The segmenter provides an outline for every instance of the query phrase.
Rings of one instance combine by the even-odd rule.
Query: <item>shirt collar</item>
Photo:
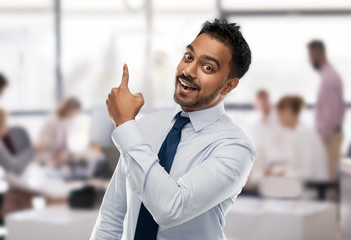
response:
[[[201,110],[190,112],[182,112],[189,116],[191,123],[195,131],[196,132],[197,132],[216,121],[225,113],[223,100],[222,102],[213,107]],[[181,105],[177,105],[175,115],[180,111],[182,111]]]

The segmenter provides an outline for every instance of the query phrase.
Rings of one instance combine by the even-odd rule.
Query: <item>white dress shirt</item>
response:
[[[311,181],[330,181],[329,174],[328,159],[325,147],[319,135],[313,128],[309,127],[302,123],[299,123],[294,129],[287,129],[283,132],[281,138],[285,146],[282,148],[287,150],[285,151],[280,151],[282,159],[287,161],[285,168],[286,174],[289,177],[293,177],[302,181],[302,182]]]
[[[186,113],[181,113],[190,117],[190,122],[183,128],[180,142],[169,175],[161,165],[157,155],[161,145],[174,123],[176,114],[182,110],[178,105],[176,109],[160,111],[144,117],[138,121],[132,120],[125,123],[116,128],[112,134],[112,139],[121,152],[121,157],[104,198],[97,221],[90,239],[114,239],[133,240],[140,207],[142,201],[159,225],[157,240],[222,240],[226,239],[223,231],[226,215],[246,182],[255,157],[255,151],[253,145],[240,128],[235,125],[225,113],[223,102],[214,107],[203,110]]]
[[[55,153],[60,152],[58,153],[68,152],[67,140],[68,128],[68,121],[64,119],[60,119],[57,115],[51,115],[46,121],[43,127],[40,132],[39,137],[38,145],[39,145],[45,148],[45,151],[52,153]]]
[[[261,140],[255,144],[257,151],[257,159],[251,173],[251,179],[254,179],[254,183],[260,183],[264,177],[264,172],[268,167],[274,172],[285,171],[285,177],[294,178],[302,182],[311,181],[329,181],[328,163],[327,154],[321,138],[314,129],[305,125],[305,124],[301,122],[294,128],[288,128],[278,125],[269,127],[270,132],[265,131],[265,135]]]

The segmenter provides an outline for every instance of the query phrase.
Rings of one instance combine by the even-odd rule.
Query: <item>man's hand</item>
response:
[[[106,102],[110,119],[114,122],[116,127],[130,120],[134,120],[144,103],[143,95],[141,93],[133,94],[132,95],[128,88],[129,75],[128,68],[126,64],[124,64],[123,69],[123,74],[121,83],[119,87],[112,89],[110,95],[109,93],[108,98]]]

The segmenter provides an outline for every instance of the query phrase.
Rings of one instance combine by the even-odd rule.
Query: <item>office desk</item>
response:
[[[266,200],[250,198],[241,198],[239,197],[232,208],[229,212],[226,218],[225,232],[228,239],[247,240],[312,240],[334,240],[336,232],[337,209],[334,203],[281,200]]]
[[[70,209],[65,205],[58,205],[56,206],[51,206],[41,210],[30,210],[14,213],[7,216],[5,220],[7,231],[7,240],[78,240],[89,239],[98,214],[98,209],[90,210],[74,210]]]

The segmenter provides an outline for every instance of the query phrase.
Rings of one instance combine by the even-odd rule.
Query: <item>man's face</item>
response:
[[[294,119],[294,115],[292,111],[290,110],[292,109],[286,108],[284,109],[282,109],[278,111],[278,115],[279,119],[280,122],[283,126],[288,127],[291,125],[292,119]]]
[[[237,86],[238,82],[238,78],[228,79],[230,71],[231,53],[229,48],[219,41],[206,34],[201,34],[188,46],[184,55],[177,67],[174,98],[176,102],[182,106],[184,111],[193,111],[208,108],[214,106],[223,100],[224,96]]]
[[[310,61],[312,65],[315,70],[319,70],[321,67],[321,53],[319,51],[312,49],[309,50],[309,55]]]
[[[66,119],[70,120],[77,116],[81,111],[81,109],[72,109],[74,110],[70,110],[67,114]]]
[[[257,108],[264,112],[269,112],[271,108],[271,106],[268,94],[264,94],[262,95],[257,97],[257,102],[256,104]]]

